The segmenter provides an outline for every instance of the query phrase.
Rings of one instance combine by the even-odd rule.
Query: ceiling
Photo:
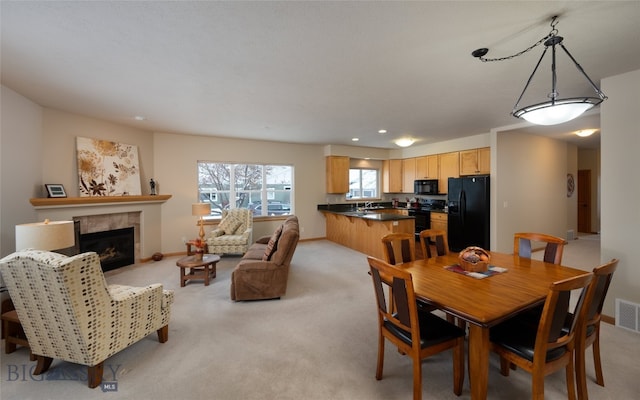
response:
[[[505,61],[483,63],[469,54],[480,46],[491,49],[486,57],[503,57],[520,52],[550,33],[551,16],[559,15],[558,34],[564,37],[564,44],[598,86],[601,79],[640,68],[640,1],[588,1],[325,2],[321,1],[217,2],[1,1],[1,83],[44,107],[81,114],[153,131],[318,144],[331,144],[394,148],[393,139],[409,135],[424,144],[489,132],[493,127],[571,139],[571,130],[599,126],[598,110],[576,122],[549,127],[530,127],[509,115],[544,46]],[[593,90],[564,55],[558,54],[558,84],[561,96],[593,95]],[[531,86],[531,100],[523,99],[523,105],[545,100],[551,79],[548,67],[540,69],[544,87]],[[586,146],[599,146],[599,138],[596,134]],[[137,115],[147,118],[143,121],[134,120]]]

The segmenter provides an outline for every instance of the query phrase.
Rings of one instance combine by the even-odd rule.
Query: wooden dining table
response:
[[[522,258],[517,255],[491,252],[490,265],[506,269],[506,271],[480,279],[444,268],[458,263],[458,254],[454,253],[429,259],[423,259],[397,265],[397,267],[411,272],[416,297],[431,304],[442,310],[467,322],[469,327],[468,348],[471,400],[487,399],[490,343],[489,338],[489,331],[491,327],[521,312],[544,302],[551,283],[586,273],[583,270]]]

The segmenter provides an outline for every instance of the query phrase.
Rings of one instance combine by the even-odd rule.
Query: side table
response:
[[[184,287],[186,282],[190,280],[199,279],[204,280],[204,285],[208,286],[210,282],[210,278],[216,278],[216,265],[219,260],[220,262],[220,256],[212,254],[204,254],[201,260],[197,260],[195,256],[189,256],[181,258],[175,263],[180,269],[180,286]]]

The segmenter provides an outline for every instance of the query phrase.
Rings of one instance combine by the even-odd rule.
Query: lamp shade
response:
[[[40,250],[54,250],[67,248],[75,245],[75,238],[74,225],[73,221],[50,221],[46,220],[43,222],[16,225],[15,229],[16,243],[16,250],[21,250],[29,248]]]
[[[195,203],[193,204],[192,205],[192,215],[195,216],[203,216],[210,215],[211,211],[211,204],[209,203]]]
[[[576,118],[602,101],[601,99],[591,98],[577,98],[573,99],[563,99],[552,102],[548,102],[526,107],[514,112],[513,115],[538,125],[553,125],[566,122]]]

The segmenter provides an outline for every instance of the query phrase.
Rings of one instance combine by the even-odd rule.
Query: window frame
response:
[[[381,188],[380,179],[380,170],[376,168],[366,167],[349,167],[349,191],[346,197],[350,200],[373,200],[380,199]],[[375,184],[375,193],[371,196],[364,196],[364,192],[372,190],[369,188],[363,188],[363,171],[374,171],[376,175]],[[351,178],[352,171],[358,171],[359,176],[358,179],[359,187],[356,189],[351,188],[352,185]],[[352,193],[355,189],[360,193],[360,196],[356,196]]]
[[[261,214],[254,214],[254,218],[277,219],[294,215],[294,200],[295,196],[294,185],[295,167],[290,164],[244,163],[197,160],[197,196],[198,202],[204,201],[203,196],[208,197],[208,201],[217,205],[225,195],[228,199],[226,205],[214,208],[220,210],[218,214],[213,214],[216,212],[212,206],[212,215],[204,217],[205,223],[212,223],[220,220],[222,212],[226,209],[243,208],[254,210],[251,205],[276,204],[284,206],[279,208],[290,212],[283,214],[279,213],[269,216],[269,206],[265,212],[260,206]],[[215,166],[212,170],[224,169],[229,174],[228,181],[229,188],[220,190],[215,187],[215,183],[209,183],[203,182],[203,173],[201,169],[201,164],[211,164]],[[246,167],[260,167],[259,189],[246,189],[241,186],[246,185],[245,176],[237,176],[236,171],[246,169]],[[290,182],[280,183],[269,182],[269,177],[274,168],[281,168],[285,175],[288,169],[289,176],[285,176],[285,181],[290,179]],[[245,199],[241,193],[248,193],[247,205],[238,207],[237,201]],[[204,186],[209,186],[208,190],[202,190]],[[279,185],[283,188],[274,188]]]

